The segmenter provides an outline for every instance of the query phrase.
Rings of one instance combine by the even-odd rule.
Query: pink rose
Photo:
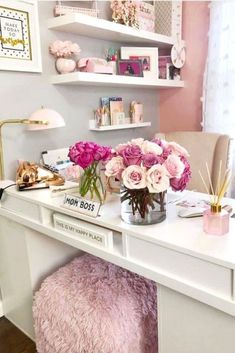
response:
[[[142,145],[141,148],[143,154],[152,153],[156,154],[157,155],[161,155],[163,150],[162,151],[162,147],[160,147],[157,143],[151,142],[147,140],[145,140]]]
[[[148,170],[146,175],[147,185],[148,189],[150,193],[158,193],[167,190],[170,184],[169,181],[169,176],[166,168],[162,165],[159,164],[152,167]]]
[[[111,147],[109,147],[97,145],[95,149],[94,156],[94,160],[99,161],[105,161],[109,159],[111,155]]]
[[[163,164],[165,160],[160,156],[158,156],[153,153],[148,153],[143,156],[143,166],[147,168],[151,168],[154,165],[159,164]]]
[[[118,179],[122,178],[121,177],[122,171],[123,171],[125,167],[123,162],[123,158],[120,156],[115,156],[117,157],[113,157],[110,161],[108,161],[105,167],[105,175],[108,177],[115,177]]]
[[[146,179],[145,170],[139,166],[135,165],[130,165],[132,166],[129,166],[123,171],[122,176],[124,186],[129,189],[141,189],[146,187]]]
[[[84,169],[88,168],[93,162],[104,161],[108,159],[106,158],[109,158],[111,154],[111,148],[99,145],[93,142],[89,142],[79,141],[74,145],[70,147],[68,157],[69,155],[70,160]]]
[[[171,150],[171,152],[179,156],[189,157],[189,154],[187,150],[183,147],[175,142],[171,141],[173,142],[168,142],[168,144],[167,148]]]
[[[120,154],[123,158],[124,159],[124,163],[126,166],[135,165],[140,165],[142,160],[142,153],[140,147],[136,145],[129,145],[124,149],[122,150]]]
[[[172,178],[170,181],[170,185],[174,191],[183,191],[186,187],[191,178],[191,171],[189,163],[185,157],[183,156],[182,155],[181,160],[185,167],[182,176],[179,178]]]
[[[170,155],[169,155],[164,164],[164,165],[172,178],[176,177],[177,178],[181,177],[182,174],[184,170],[185,166],[183,162],[181,160],[177,155],[172,154]]]

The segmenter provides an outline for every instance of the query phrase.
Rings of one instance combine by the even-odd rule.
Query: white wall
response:
[[[53,15],[54,1],[39,1],[39,14],[42,54],[43,70],[42,74],[2,71],[0,75],[0,119],[20,117],[27,117],[42,105],[57,110],[66,119],[66,128],[37,132],[27,132],[24,127],[15,125],[3,127],[3,142],[6,178],[15,178],[16,163],[17,159],[34,160],[38,161],[42,150],[58,148],[68,146],[80,139],[91,140],[114,146],[118,143],[139,136],[151,138],[158,127],[157,106],[158,95],[155,90],[142,89],[89,87],[79,86],[54,86],[49,83],[49,75],[55,74],[54,59],[48,52],[48,45],[56,39],[77,41],[82,50],[80,57],[90,55],[103,57],[105,49],[116,44],[90,38],[82,37],[66,33],[47,30],[47,19]],[[93,115],[93,110],[98,106],[100,96],[120,95],[128,103],[132,100],[144,102],[145,120],[152,122],[152,127],[144,129],[133,129],[110,132],[95,133],[88,130],[88,121]],[[99,2],[99,6],[109,8],[109,1]]]

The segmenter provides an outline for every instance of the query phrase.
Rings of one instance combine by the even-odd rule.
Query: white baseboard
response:
[[[4,315],[3,310],[2,302],[0,299],[0,317],[2,317]]]

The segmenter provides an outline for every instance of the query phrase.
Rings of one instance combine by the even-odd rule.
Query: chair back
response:
[[[213,189],[217,188],[216,187],[221,159],[222,163],[221,174],[223,176],[227,168],[231,168],[232,162],[232,141],[231,136],[214,133],[198,132],[194,131],[192,132],[184,131],[182,132],[156,133],[155,137],[162,138],[168,141],[175,141],[187,149],[190,155],[189,160],[192,172],[192,178],[187,188],[190,190],[194,190],[200,192],[206,192],[205,187],[204,187],[199,174],[199,170],[200,170],[205,180],[208,190],[211,192],[206,170],[206,162],[208,166],[212,182]]]

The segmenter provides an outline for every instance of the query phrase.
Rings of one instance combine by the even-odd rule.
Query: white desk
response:
[[[169,205],[167,219],[160,224],[147,226],[131,226],[121,221],[119,200],[116,196],[101,208],[100,216],[96,219],[62,208],[62,197],[51,198],[48,190],[25,192],[17,192],[13,187],[4,193],[0,210],[0,280],[2,291],[4,314],[13,322],[31,337],[33,337],[32,317],[31,310],[33,293],[45,277],[77,254],[78,250],[87,252],[147,277],[158,283],[158,315],[159,353],[235,353],[235,280],[234,276],[235,262],[235,220],[231,218],[229,235],[221,237],[205,235],[202,230],[202,219],[181,219],[177,217],[175,205]],[[113,231],[113,248],[103,248],[80,239],[74,235],[55,229],[53,225],[53,213],[68,215],[87,222],[88,226],[94,224]],[[231,199],[230,204],[235,204]]]

